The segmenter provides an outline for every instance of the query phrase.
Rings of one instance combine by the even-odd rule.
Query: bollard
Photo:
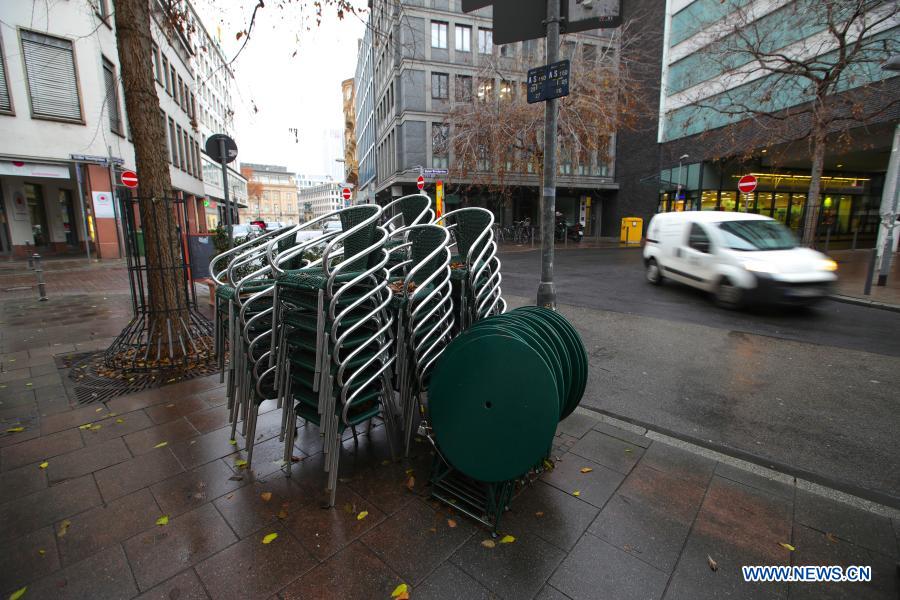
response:
[[[864,295],[870,295],[872,286],[876,262],[877,262],[877,248],[873,248],[872,250],[867,272],[866,280],[864,290]]]
[[[34,270],[34,255],[29,255],[27,259],[28,267],[29,270]]]
[[[39,294],[39,301],[47,301],[48,299],[46,292],[45,283],[43,277],[43,273],[41,260],[41,256],[36,252],[33,257],[34,270],[36,275]]]

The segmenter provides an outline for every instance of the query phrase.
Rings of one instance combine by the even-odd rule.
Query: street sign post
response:
[[[138,178],[136,173],[132,171],[123,171],[120,176],[121,183],[126,187],[133,189],[138,188]]]
[[[238,152],[236,144],[234,140],[228,136],[223,134],[214,134],[208,138],[205,144],[205,151],[212,158],[221,164],[223,180],[223,187],[225,207],[225,216],[226,226],[228,233],[228,247],[230,250],[233,246],[233,218],[231,205],[229,197],[229,189],[227,171],[227,164],[235,160],[237,156]]]
[[[751,193],[756,190],[758,182],[755,176],[751,175],[744,175],[738,182],[738,188],[741,193]]]
[[[420,175],[417,179],[417,187],[420,191],[424,189],[425,185],[425,181],[424,177]]]

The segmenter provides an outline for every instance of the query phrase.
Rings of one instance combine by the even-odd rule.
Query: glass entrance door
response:
[[[50,234],[44,202],[42,186],[38,185],[25,183],[24,187],[26,202],[28,208],[32,231],[34,247],[45,248],[50,245]]]
[[[67,245],[74,248],[78,246],[74,206],[72,192],[66,189],[60,189],[58,198],[61,221],[65,232]]]

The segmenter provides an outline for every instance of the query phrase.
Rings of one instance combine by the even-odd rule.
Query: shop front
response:
[[[755,213],[776,219],[791,229],[799,238],[802,233],[810,179],[809,174],[781,169],[744,169],[707,163],[699,163],[661,172],[660,179],[664,187],[660,194],[658,213],[689,210],[712,210]],[[826,172],[821,179],[820,210],[817,240],[828,238],[831,246],[870,247],[874,244],[877,233],[883,176],[876,174],[857,175],[844,173]],[[758,180],[757,189],[749,193],[739,192],[737,183],[741,176],[751,174]]]

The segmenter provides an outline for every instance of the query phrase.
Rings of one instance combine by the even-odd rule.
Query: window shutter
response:
[[[21,31],[25,65],[34,116],[42,116],[81,121],[82,117],[72,45],[70,41],[51,37],[28,31]]]
[[[12,108],[8,89],[6,73],[5,72],[5,62],[2,53],[2,47],[0,47],[0,111],[11,112]]]
[[[121,123],[115,73],[113,65],[108,61],[104,59],[103,63],[103,67],[106,96],[106,105],[110,128],[114,132],[118,133],[122,131]]]

